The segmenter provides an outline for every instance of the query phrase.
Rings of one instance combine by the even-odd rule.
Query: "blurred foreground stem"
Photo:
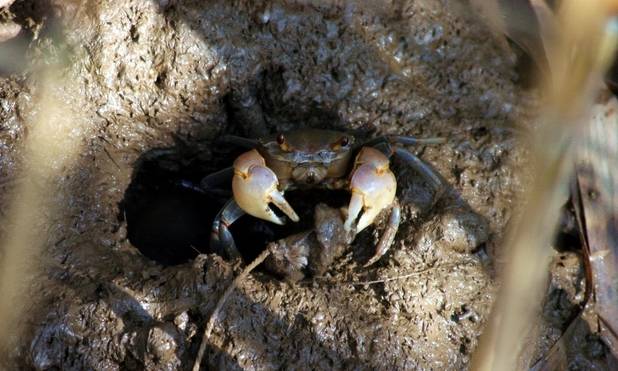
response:
[[[546,99],[540,119],[540,128],[530,140],[532,147],[533,184],[523,201],[525,206],[519,223],[511,230],[505,246],[508,263],[501,275],[502,287],[491,317],[472,360],[472,370],[501,370],[528,369],[529,355],[522,357],[522,352],[531,338],[546,285],[547,268],[551,254],[550,246],[554,237],[558,220],[560,207],[568,198],[568,182],[573,170],[573,145],[588,122],[588,112],[606,70],[614,54],[616,42],[616,27],[614,22],[608,22],[612,11],[618,8],[615,1],[603,0],[586,1],[564,0],[561,6],[558,25],[556,44],[549,48],[553,54],[548,56],[552,70],[544,85]]]

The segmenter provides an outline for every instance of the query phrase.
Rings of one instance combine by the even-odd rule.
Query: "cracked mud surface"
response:
[[[433,207],[430,187],[417,173],[394,161],[403,220],[391,251],[368,270],[361,267],[372,252],[377,236],[369,227],[323,276],[290,285],[259,269],[232,295],[212,336],[205,361],[212,369],[466,369],[496,294],[495,270],[499,263],[501,240],[525,182],[518,172],[525,167],[525,149],[514,133],[529,124],[531,94],[518,85],[514,55],[497,46],[486,29],[454,1],[387,2],[384,6],[327,3],[313,7],[300,2],[278,2],[266,7],[243,1],[175,1],[162,8],[158,1],[89,1],[81,8],[77,2],[49,2],[61,19],[70,55],[65,100],[70,107],[78,108],[83,146],[75,165],[58,173],[50,201],[59,212],[49,217],[48,238],[41,256],[41,269],[33,283],[31,311],[23,317],[25,332],[5,361],[10,365],[41,370],[122,369],[189,370],[197,351],[203,327],[219,296],[238,272],[218,255],[208,253],[209,224],[225,198],[178,189],[179,180],[198,181],[204,175],[230,165],[238,149],[217,147],[214,140],[222,134],[256,136],[305,126],[355,131],[367,135],[392,134],[448,138],[445,145],[410,148],[442,175],[449,186],[444,197]],[[9,75],[0,80],[0,187],[9,191],[17,171],[36,86],[28,80]],[[245,217],[233,228],[248,256],[256,256],[269,240],[284,233]],[[53,42],[44,32],[37,41],[46,51]],[[577,295],[563,287],[566,302]],[[580,274],[573,267],[568,278]]]

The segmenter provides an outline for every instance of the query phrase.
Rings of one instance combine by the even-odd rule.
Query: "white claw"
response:
[[[348,232],[352,230],[353,224],[356,220],[361,211],[362,211],[364,202],[362,193],[352,191],[352,196],[348,208],[347,213],[347,217],[344,223],[344,229]]]
[[[292,221],[297,222],[299,221],[299,217],[284,197],[282,193],[275,189],[270,195],[271,199],[269,200],[274,204],[288,216]]]
[[[293,209],[285,199],[283,195],[278,189],[278,180],[276,174],[266,166],[264,159],[256,150],[251,150],[239,156],[234,163],[234,176],[232,182],[232,186],[234,198],[239,207],[252,216],[272,222],[281,225],[285,223],[285,220],[277,216],[269,206],[271,202],[279,208],[292,220],[296,222],[300,219]]]
[[[396,191],[396,180],[394,175],[389,168],[389,162],[387,157],[379,151],[370,147],[363,147],[357,156],[350,184],[350,188],[352,195],[348,210],[348,214],[344,225],[345,231],[350,231],[362,208],[363,212],[356,226],[356,233],[361,231],[372,223],[379,213],[393,203]]]

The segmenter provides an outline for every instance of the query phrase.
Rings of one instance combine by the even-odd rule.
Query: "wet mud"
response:
[[[49,2],[50,16],[39,20],[42,32],[29,35],[29,58],[52,58],[66,62],[67,105],[83,116],[83,149],[75,165],[57,174],[51,201],[60,212],[50,216],[49,234],[31,290],[31,310],[22,316],[23,334],[1,360],[10,368],[80,370],[187,370],[193,363],[207,317],[239,268],[208,249],[212,219],[229,196],[229,186],[205,194],[185,185],[198,183],[203,176],[230,165],[242,149],[216,143],[221,134],[256,136],[303,127],[347,130],[366,136],[392,134],[447,138],[444,145],[408,147],[441,175],[448,189],[436,203],[431,186],[422,176],[395,159],[391,165],[397,177],[403,219],[391,250],[373,266],[363,269],[379,237],[377,228],[369,228],[312,274],[293,283],[283,279],[265,267],[258,269],[230,298],[211,337],[204,363],[210,369],[466,369],[499,288],[495,272],[500,269],[505,229],[518,210],[518,198],[526,183],[526,147],[516,133],[531,128],[535,96],[517,72],[518,57],[489,36],[491,32],[458,1],[372,2],[274,2],[267,6],[248,1],[199,1],[91,0],[84,2]],[[5,71],[0,79],[0,203],[5,205],[20,168],[20,158],[37,87],[29,72]],[[556,252],[544,315],[546,320],[537,349],[540,355],[559,337],[565,320],[582,297],[581,259],[576,251]],[[291,193],[289,203],[302,205],[304,225],[276,227],[245,216],[231,228],[245,261],[257,256],[268,243],[312,227],[314,207],[322,202],[335,209],[346,204],[347,194]],[[602,345],[584,325],[586,352],[571,352],[569,360],[584,368],[604,356]]]

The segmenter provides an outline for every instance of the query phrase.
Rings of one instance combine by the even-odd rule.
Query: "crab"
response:
[[[285,192],[294,189],[320,188],[325,189],[347,189],[351,194],[348,207],[342,209],[344,221],[343,228],[352,241],[357,234],[370,226],[381,212],[390,212],[387,225],[376,246],[374,254],[364,266],[372,265],[386,253],[392,244],[400,223],[400,206],[396,196],[397,183],[396,178],[390,167],[390,158],[394,155],[426,177],[438,195],[443,188],[441,178],[426,164],[401,145],[436,144],[445,142],[441,138],[419,139],[407,136],[391,135],[377,137],[364,142],[350,133],[330,130],[312,129],[302,129],[277,134],[267,138],[251,139],[234,136],[225,136],[223,141],[250,149],[237,157],[232,166],[210,175],[202,180],[202,187],[206,188],[231,178],[233,197],[228,200],[215,218],[212,228],[211,246],[216,251],[223,251],[229,256],[239,256],[233,237],[229,230],[230,225],[245,214],[281,225],[287,222],[285,217],[276,214],[270,205],[276,206],[290,221],[299,222],[299,216],[285,198]]]

